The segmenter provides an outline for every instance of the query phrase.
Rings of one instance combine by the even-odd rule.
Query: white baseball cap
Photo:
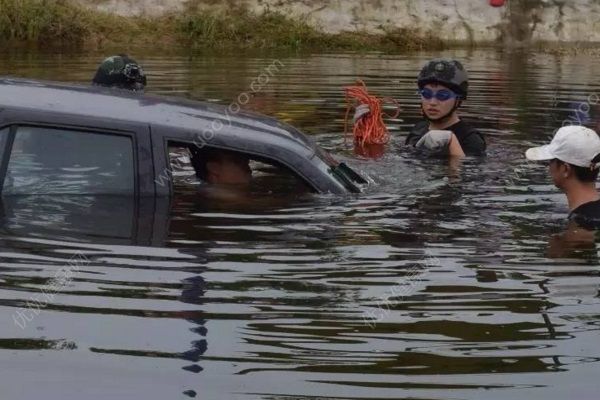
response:
[[[531,148],[526,151],[525,155],[527,159],[535,161],[558,159],[564,162],[577,166],[587,168],[598,168],[600,163],[594,163],[593,159],[600,154],[600,138],[597,133],[593,130],[583,126],[566,126],[559,129],[556,133],[550,144],[538,147]]]

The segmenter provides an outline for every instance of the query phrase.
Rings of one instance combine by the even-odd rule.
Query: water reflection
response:
[[[416,158],[401,148],[406,129],[420,118],[413,87],[417,69],[431,53],[396,57],[377,55],[325,55],[281,57],[286,67],[249,106],[289,121],[316,136],[318,142],[368,175],[373,183],[365,195],[343,198],[324,196],[252,198],[232,204],[208,201],[191,190],[171,199],[73,196],[53,197],[4,197],[0,209],[0,316],[0,362],[7,366],[0,375],[3,398],[89,398],[215,398],[272,399],[479,398],[502,399],[507,397],[557,399],[571,397],[594,398],[600,364],[597,346],[599,285],[598,244],[572,249],[552,239],[567,229],[565,201],[549,181],[543,167],[524,163],[523,151],[532,144],[546,142],[560,119],[572,116],[571,102],[581,102],[600,90],[594,79],[595,60],[583,57],[563,58],[543,54],[511,55],[493,52],[449,53],[465,60],[472,74],[472,94],[464,113],[487,133],[490,148],[487,160],[467,160],[450,171],[448,164]],[[188,96],[228,104],[271,61],[270,57],[161,56],[137,56],[149,72],[150,91]],[[354,155],[341,136],[344,105],[342,87],[360,75],[373,92],[401,99],[404,121],[390,121],[394,138],[380,158],[372,160]],[[70,69],[59,56],[11,56],[2,71],[33,77],[56,77],[85,83],[99,60],[94,54],[70,57]],[[11,317],[52,280],[55,273],[79,253],[88,261],[22,330]],[[558,258],[549,257],[553,248],[562,252]],[[598,123],[594,108],[586,116]]]
[[[43,338],[47,330],[65,335],[40,346],[40,338],[8,340],[2,348],[72,350],[84,347],[93,354],[154,360],[180,360],[179,368],[170,367],[167,374],[175,378],[178,368],[183,373],[202,374],[209,367],[228,365],[245,385],[265,374],[311,374],[313,383],[348,387],[439,391],[522,386],[483,380],[475,384],[451,382],[424,383],[409,377],[484,374],[515,374],[568,371],[570,365],[595,362],[593,355],[578,357],[557,352],[552,342],[574,340],[580,328],[561,317],[561,299],[550,300],[553,281],[545,267],[511,271],[509,249],[505,248],[504,267],[494,266],[502,255],[502,239],[496,251],[468,243],[469,232],[477,226],[461,224],[453,205],[461,200],[452,184],[435,190],[441,196],[419,201],[416,208],[396,204],[403,199],[374,196],[347,202],[321,197],[267,208],[246,203],[246,213],[223,213],[222,207],[202,206],[197,197],[185,196],[162,200],[107,197],[85,197],[5,198],[2,204],[3,260],[7,260],[1,276],[4,293],[22,293],[3,302],[3,308],[27,307],[26,298],[43,287],[52,272],[69,255],[80,251],[90,261],[46,309],[27,327],[28,337],[38,328]],[[389,297],[388,286],[416,267],[421,285],[399,298]],[[64,322],[84,318],[90,328],[104,326],[108,317],[110,329],[101,335],[64,328]],[[364,323],[367,311],[385,306],[385,318],[373,324]],[[382,221],[405,220],[414,228],[411,236]],[[184,396],[201,393],[192,379],[185,379]],[[487,265],[459,265],[471,254]],[[447,273],[478,279],[464,284]],[[389,375],[404,377],[404,382],[379,381]],[[427,264],[425,257],[442,259],[439,265]],[[112,326],[128,334],[112,337]],[[217,380],[216,391],[228,386]],[[213,382],[215,372],[201,382]],[[584,270],[567,275],[580,277]],[[11,256],[26,253],[30,258]]]

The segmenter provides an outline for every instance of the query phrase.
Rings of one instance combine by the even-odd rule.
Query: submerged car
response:
[[[138,94],[120,90],[7,78],[0,80],[0,187],[2,195],[61,194],[172,196],[181,165],[174,165],[173,159],[189,160],[185,152],[201,148],[225,150],[242,155],[261,165],[287,173],[314,192],[339,194],[360,192],[365,180],[346,165],[338,162],[297,129],[271,118],[241,111],[234,114],[226,107],[210,103]],[[174,153],[183,149],[184,153]]]

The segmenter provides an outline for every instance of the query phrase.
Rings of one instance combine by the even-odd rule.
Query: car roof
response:
[[[229,126],[235,126],[252,132],[254,140],[269,142],[276,136],[280,140],[291,141],[290,145],[300,145],[316,153],[316,143],[295,128],[278,120],[258,114],[240,110],[237,104],[226,106],[213,103],[132,92],[120,89],[23,79],[4,77],[0,77],[0,108],[30,109],[39,112],[61,113],[146,124],[151,124],[189,130],[197,130],[199,120],[218,121]],[[214,131],[216,135],[227,135],[227,129]]]
[[[349,190],[355,192],[359,191],[346,175],[342,167],[339,172],[344,176],[334,178],[331,171],[338,169],[339,163],[316,145],[315,141],[292,126],[259,114],[240,110],[237,103],[227,106],[206,102],[139,93],[120,89],[5,77],[0,77],[0,115],[5,111],[15,111],[21,116],[25,115],[23,122],[27,123],[30,110],[31,120],[37,122],[47,114],[54,120],[59,119],[65,124],[82,124],[82,119],[89,118],[111,127],[111,120],[116,126],[120,123],[134,124],[152,128],[145,131],[152,134],[151,146],[160,146],[161,140],[202,145],[207,144],[219,148],[242,152],[275,161],[291,169],[319,192],[343,193]],[[161,159],[154,159],[154,167],[161,169]]]

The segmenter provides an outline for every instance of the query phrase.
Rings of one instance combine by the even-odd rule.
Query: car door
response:
[[[2,196],[38,194],[51,195],[55,194],[66,195],[80,194],[93,195],[107,195],[153,196],[155,192],[153,159],[149,125],[67,114],[5,109],[0,112],[0,188]]]

